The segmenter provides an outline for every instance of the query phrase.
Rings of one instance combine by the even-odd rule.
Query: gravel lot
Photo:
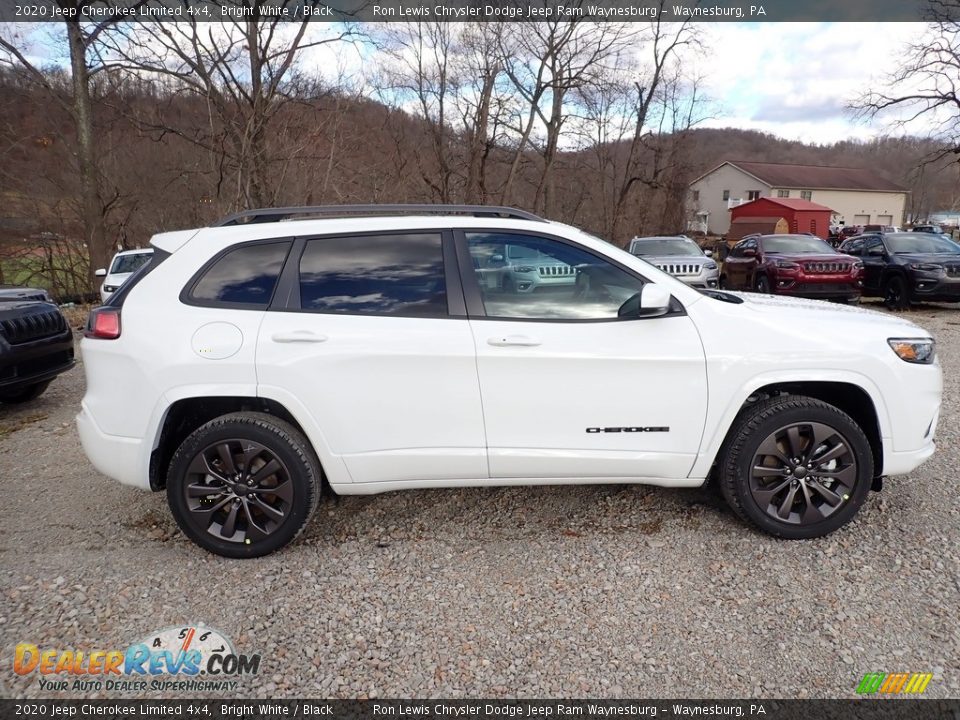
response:
[[[168,511],[165,497],[120,486],[95,472],[82,453],[73,420],[84,387],[81,366],[59,379],[41,399],[19,409],[0,408],[0,475],[7,500],[0,505],[0,637],[3,655],[2,696],[45,696],[35,677],[17,678],[10,669],[15,644],[28,641],[47,648],[120,649],[156,629],[184,623],[206,622],[232,638],[239,652],[263,654],[260,674],[242,682],[244,696],[614,697],[849,697],[865,671],[934,672],[927,697],[960,697],[960,511],[958,488],[960,405],[960,310],[926,305],[909,313],[912,319],[935,332],[947,383],[936,456],[911,477],[896,479],[870,498],[855,523],[828,538],[803,542],[777,541],[743,526],[709,490],[680,491],[634,486],[416,491],[324,502],[302,539],[282,553],[254,561],[230,561],[207,554],[182,537]]]

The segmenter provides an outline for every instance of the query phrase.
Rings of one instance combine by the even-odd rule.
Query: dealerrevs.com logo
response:
[[[125,649],[69,650],[39,647],[28,642],[16,645],[13,666],[14,673],[21,676],[36,675],[41,690],[90,692],[101,691],[141,692],[148,690],[179,691],[234,691],[240,686],[237,678],[258,673],[261,659],[259,654],[238,654],[229,639],[217,630],[200,624],[168,628],[152,633]]]

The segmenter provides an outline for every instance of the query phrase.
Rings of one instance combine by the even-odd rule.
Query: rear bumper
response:
[[[124,484],[150,491],[149,474],[143,470],[142,451],[143,442],[137,438],[124,437],[106,434],[99,428],[86,407],[82,403],[80,412],[76,417],[78,431],[83,449],[93,466],[101,473]]]

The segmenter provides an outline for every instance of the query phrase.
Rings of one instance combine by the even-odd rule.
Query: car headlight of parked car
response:
[[[776,267],[782,269],[787,269],[794,270],[799,269],[799,264],[797,263],[785,260],[776,260]]]
[[[103,291],[108,293],[112,293],[117,291],[119,288],[119,286],[105,285],[103,287]]]
[[[534,272],[536,268],[529,266],[520,266],[514,268],[514,271],[518,273],[527,273]]]
[[[703,268],[708,271],[719,269],[717,263],[711,260],[709,260],[703,264]]]
[[[943,272],[944,268],[942,265],[930,263],[909,263],[909,267],[914,270],[923,272],[934,273],[938,273]]]
[[[935,341],[931,338],[909,339],[911,338],[890,338],[888,343],[895,353],[904,361],[917,364],[931,364],[935,357]]]

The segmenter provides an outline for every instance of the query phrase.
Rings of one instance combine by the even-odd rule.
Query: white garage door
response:
[[[878,215],[877,223],[881,225],[892,225],[892,215]]]

